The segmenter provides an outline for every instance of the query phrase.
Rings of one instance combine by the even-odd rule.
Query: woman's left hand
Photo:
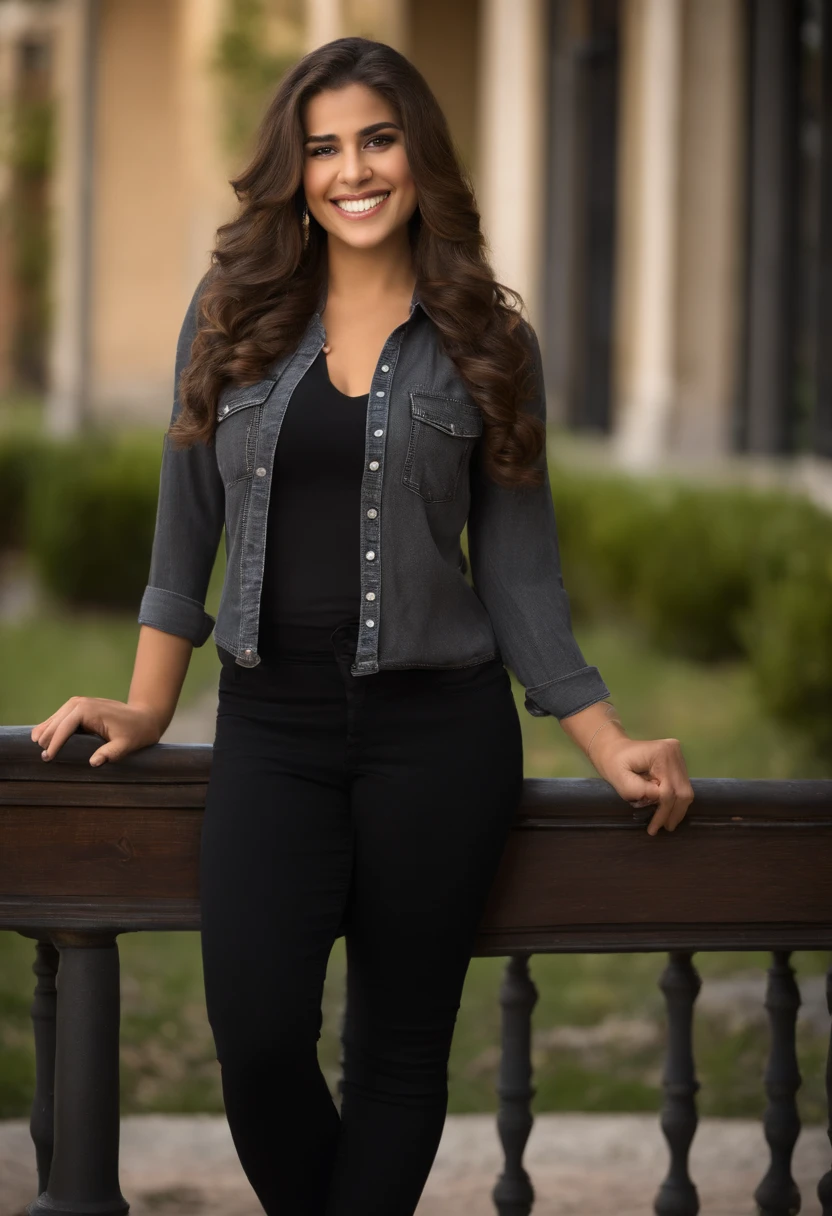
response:
[[[636,808],[658,804],[647,830],[654,836],[661,827],[672,832],[684,817],[695,795],[687,771],[679,740],[674,738],[651,740],[636,740],[611,734],[605,741],[599,734],[596,746],[592,748],[592,762],[599,774],[612,785],[621,796]]]

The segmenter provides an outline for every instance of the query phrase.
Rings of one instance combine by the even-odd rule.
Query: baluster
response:
[[[497,1127],[504,1154],[505,1167],[492,1191],[492,1198],[500,1216],[529,1216],[534,1200],[534,1189],[521,1160],[533,1125],[530,1103],[536,1091],[531,1084],[531,1015],[539,994],[529,972],[527,954],[511,954],[506,966],[500,990],[501,1020],[501,1054],[497,1089],[498,1099]]]
[[[822,1176],[817,1188],[817,1195],[820,1202],[823,1216],[832,1216],[832,1168]],[[832,1148],[832,1032],[831,1030],[826,1069],[826,1088],[828,1117],[827,1130],[828,1137]],[[826,973],[826,998],[828,1014],[832,1017],[832,965]]]
[[[765,1136],[770,1149],[771,1160],[768,1171],[754,1192],[760,1216],[793,1216],[801,1210],[800,1192],[791,1174],[791,1158],[801,1127],[795,1096],[802,1080],[798,1067],[795,1043],[795,1029],[797,1014],[801,1001],[794,971],[789,962],[791,951],[773,951],[773,965],[769,968],[765,1004],[769,1017],[771,1045],[765,1076],[765,1087],[768,1101],[763,1118]]]
[[[695,1216],[699,1211],[699,1197],[688,1171],[688,1155],[698,1122],[695,1096],[701,1085],[696,1078],[692,1042],[693,1008],[701,986],[701,980],[692,960],[693,951],[672,951],[658,983],[665,996],[668,1020],[668,1045],[663,1082],[664,1096],[660,1119],[661,1127],[670,1148],[670,1167],[654,1201],[654,1211],[660,1216]]]
[[[60,954],[58,970],[54,1103],[54,1145],[47,1189],[27,1207],[28,1216],[125,1216],[130,1207],[120,1192],[118,1176],[119,1122],[119,1031],[120,1001],[118,952],[115,934],[60,931],[50,935]]]
[[[54,1131],[54,1096],[56,1017],[56,974],[59,962],[59,953],[51,941],[38,939],[36,943],[36,956],[32,969],[37,978],[30,1014],[33,1025],[36,1067],[35,1090],[30,1117],[30,1133],[35,1147],[39,1194],[47,1189],[52,1158]]]

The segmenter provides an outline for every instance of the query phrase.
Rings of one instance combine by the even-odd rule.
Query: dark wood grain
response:
[[[832,940],[832,781],[694,779],[695,801],[676,833],[646,834],[651,810],[634,811],[603,779],[526,779],[521,803],[481,923],[475,953],[507,955],[517,951],[571,951],[793,949],[829,947]],[[100,742],[99,736],[75,734],[50,763],[42,762],[27,727],[0,727],[0,928],[130,931],[199,928],[198,866],[201,823],[212,750],[209,745],[156,745],[94,770],[87,761]]]

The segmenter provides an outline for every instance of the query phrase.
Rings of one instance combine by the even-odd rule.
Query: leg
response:
[[[332,762],[337,738],[327,736],[328,714],[319,732],[308,730],[303,740],[282,732],[275,706],[255,700],[219,717],[201,841],[201,936],[207,1010],[222,1071],[222,1087],[229,1127],[243,1168],[268,1216],[322,1216],[338,1136],[339,1115],[316,1059],[321,1027],[321,996],[329,954],[340,924],[350,881],[353,846],[348,795]]]
[[[435,1157],[447,1111],[447,1063],[463,986],[476,933],[522,791],[522,739],[507,672],[501,668],[458,688],[435,679],[433,694],[419,672],[410,683],[416,694],[382,705],[380,696],[366,718],[365,770],[353,786],[353,813],[356,826],[354,881],[346,940],[348,967],[341,1136],[326,1216],[412,1216]]]

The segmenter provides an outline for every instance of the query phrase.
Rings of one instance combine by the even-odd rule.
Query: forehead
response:
[[[337,89],[325,89],[309,99],[304,109],[303,122],[305,135],[327,133],[348,135],[369,124],[387,120],[397,122],[397,115],[393,107],[378,93],[365,85],[354,82]]]

